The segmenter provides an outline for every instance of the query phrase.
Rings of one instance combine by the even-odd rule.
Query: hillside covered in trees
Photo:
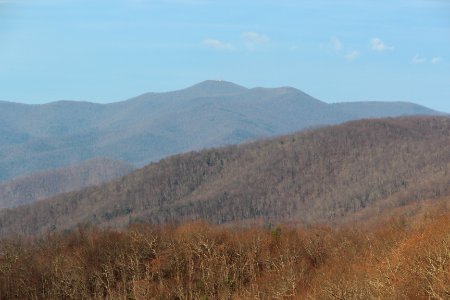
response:
[[[287,87],[273,88],[257,88],[249,89],[230,82],[209,80],[181,90],[163,93],[147,93],[125,101],[105,104],[71,101],[61,101],[37,105],[29,105],[0,101],[0,182],[31,173],[65,167],[96,157],[106,157],[140,166],[174,154],[211,147],[240,143],[259,138],[289,133],[314,126],[339,123],[360,118],[411,115],[436,115],[441,113],[413,103],[345,103],[337,105],[328,104],[294,88]]]
[[[375,222],[354,222],[349,225],[336,227],[314,226],[307,228],[278,227],[226,228],[200,223],[189,223],[177,227],[133,226],[124,231],[102,230],[82,226],[67,235],[51,234],[35,240],[6,239],[0,240],[0,299],[7,299],[362,299],[448,299],[450,295],[450,197],[407,205],[388,215],[379,216]]]
[[[103,158],[96,158],[81,163],[63,168],[42,172],[35,173],[17,178],[0,184],[0,208],[8,208],[31,203],[64,193],[80,190],[86,187],[97,185],[119,178],[129,173],[136,168],[124,162]]]
[[[450,194],[450,119],[445,117],[410,117],[406,118],[364,120],[306,131],[282,137],[240,145],[188,153],[171,157],[149,165],[121,179],[108,184],[61,196],[30,205],[0,211],[0,232],[2,236],[22,234],[26,235],[71,229],[81,223],[122,228],[131,223],[168,224],[200,219],[219,224],[229,223],[278,222],[294,225],[316,224],[320,222],[328,224],[338,224],[378,214],[415,202],[444,196]]]

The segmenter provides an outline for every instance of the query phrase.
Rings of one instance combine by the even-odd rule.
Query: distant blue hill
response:
[[[99,104],[86,102],[62,101],[39,105],[29,105],[7,102],[0,102],[0,181],[33,172],[59,168],[97,157],[106,157],[127,162],[137,166],[141,166],[169,155],[209,147],[240,143],[250,140],[289,133],[311,127],[330,124],[336,124],[353,119],[411,115],[438,115],[442,113],[412,103],[398,102],[365,102],[330,104],[318,100],[296,89],[288,87],[274,88],[257,88],[249,89],[226,81],[206,81],[185,89],[167,93],[148,93],[122,102],[107,104]]]

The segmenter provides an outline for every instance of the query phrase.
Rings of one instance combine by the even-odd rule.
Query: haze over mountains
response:
[[[432,115],[440,113],[412,103],[351,103],[329,104],[318,100],[294,88],[258,88],[248,89],[230,82],[218,81],[206,81],[179,91],[163,93],[148,93],[122,102],[107,104],[98,104],[86,102],[62,101],[39,105],[27,105],[0,101],[0,181],[4,181],[20,175],[67,166],[96,157],[106,157],[141,166],[169,155],[216,146],[240,143],[258,138],[285,134],[310,127],[337,123],[360,118],[411,115]]]
[[[30,175],[22,176],[4,183],[0,184],[0,209],[12,207],[27,204],[63,193],[76,191],[89,186],[98,185],[116,179],[129,173],[134,170],[133,166],[122,162],[109,159],[95,158],[73,166],[42,172],[34,173]]]
[[[60,230],[69,229],[82,223],[123,227],[131,222],[170,223],[202,218],[217,223],[257,220],[261,218],[267,221],[302,224],[321,222],[339,223],[367,210],[369,215],[375,215],[384,209],[402,206],[412,202],[436,198],[450,194],[450,119],[446,117],[410,117],[406,118],[355,121],[340,125],[310,130],[277,138],[240,145],[188,153],[171,157],[149,165],[111,183],[41,201],[31,205],[0,211],[0,234],[37,234],[52,229]]]

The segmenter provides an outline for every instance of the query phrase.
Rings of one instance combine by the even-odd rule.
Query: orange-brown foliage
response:
[[[2,240],[0,248],[0,299],[100,299],[328,299],[368,299],[372,298],[427,299],[449,299],[450,292],[450,213],[427,209],[426,213],[409,216],[392,216],[374,225],[361,223],[339,228],[333,228],[317,226],[303,229],[286,227],[266,228],[219,227],[199,222],[186,224],[176,227],[152,227],[144,225],[134,226],[122,231],[81,228],[67,234],[51,234],[38,240]]]

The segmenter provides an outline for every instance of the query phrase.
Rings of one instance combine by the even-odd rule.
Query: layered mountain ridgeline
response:
[[[109,157],[141,166],[169,155],[216,146],[239,143],[258,138],[290,133],[301,129],[320,125],[340,123],[349,120],[365,117],[438,114],[438,112],[410,103],[399,104],[381,103],[370,104],[360,103],[333,105],[327,104],[293,88],[260,88],[248,89],[225,81],[206,81],[189,88],[173,92],[161,93],[150,93],[122,102],[107,104],[97,104],[85,102],[62,101],[41,105],[28,105],[5,102],[0,102],[0,181],[37,171],[59,168],[95,157]]]
[[[8,208],[31,203],[39,200],[48,198],[60,194],[80,190],[86,187],[100,184],[123,176],[133,171],[134,167],[128,164],[118,161],[102,158],[96,158],[84,162],[80,164],[50,171],[36,173],[11,180],[0,184],[0,208]]]
[[[223,223],[263,219],[267,222],[279,222],[299,224],[308,224],[320,222],[343,222],[365,211],[375,215],[386,208],[398,207],[416,201],[448,195],[450,191],[450,119],[445,117],[412,117],[406,118],[354,121],[342,125],[320,128],[278,138],[241,145],[184,154],[171,157],[152,164],[112,183],[10,210],[0,211],[0,229],[2,235],[17,234],[35,234],[53,230],[69,229],[82,223],[122,227],[134,222],[169,223],[197,219],[203,219],[218,223]]]

